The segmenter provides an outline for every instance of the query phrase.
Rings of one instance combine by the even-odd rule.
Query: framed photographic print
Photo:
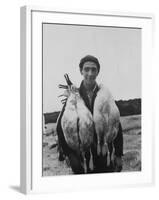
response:
[[[152,64],[152,42],[153,16],[149,14],[121,13],[101,11],[59,10],[47,8],[25,6],[21,8],[21,192],[26,193],[35,193],[82,190],[120,186],[135,186],[152,184],[154,175],[153,122],[152,95],[152,78],[151,74]]]

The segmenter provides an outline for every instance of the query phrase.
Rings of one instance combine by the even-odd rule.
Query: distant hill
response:
[[[137,98],[139,99],[132,99],[125,101],[127,100],[123,100],[115,101],[119,109],[121,117],[122,116],[134,115],[141,114],[141,99]]]
[[[139,98],[137,99],[123,100],[115,101],[119,109],[120,113],[121,116],[125,116],[141,114],[141,99]],[[51,123],[55,123],[57,120],[58,116],[60,112],[61,111],[55,111],[57,112],[48,113],[44,113],[45,121],[46,124]]]
[[[51,123],[55,123],[57,120],[58,116],[60,112],[61,111],[57,111],[57,112],[48,113],[44,113],[45,120],[45,124]]]

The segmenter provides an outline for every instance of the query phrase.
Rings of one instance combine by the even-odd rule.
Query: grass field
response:
[[[141,169],[141,116],[139,115],[133,115],[135,116],[121,117],[121,121],[123,129],[124,144],[124,148],[123,165],[123,171],[140,171]]]
[[[141,169],[141,115],[132,115],[134,116],[121,117],[121,123],[123,128],[124,146],[123,167],[123,172],[138,171],[142,170]],[[58,161],[57,144],[57,137],[55,129],[57,124],[53,123],[55,124],[50,124],[48,125],[48,129],[52,131],[49,132],[49,131],[44,134],[43,135],[43,176],[63,175],[72,174],[72,170],[68,167],[65,161],[62,162]]]

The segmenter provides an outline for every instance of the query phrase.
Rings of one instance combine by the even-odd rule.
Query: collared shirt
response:
[[[97,85],[96,83],[93,89],[94,90],[88,91],[86,89],[86,93],[87,95],[89,100],[89,104],[92,105],[92,101],[95,90],[96,90]]]
[[[79,91],[79,92],[85,103],[88,108],[91,112],[93,115],[93,111],[94,103],[97,93],[99,89],[98,85],[97,84],[96,82],[95,86],[92,91],[87,91],[85,88],[83,81],[82,82],[80,86]]]

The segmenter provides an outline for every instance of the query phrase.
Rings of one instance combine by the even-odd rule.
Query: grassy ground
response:
[[[122,117],[121,116],[121,121],[123,129],[124,145],[124,149],[123,166],[123,171],[140,171],[141,169],[141,116],[139,115],[134,115],[136,116]]]
[[[121,123],[123,128],[124,146],[123,167],[123,172],[138,171],[142,170],[141,169],[141,116],[139,115],[132,115],[134,116],[121,117]],[[52,129],[52,133],[49,132],[43,136],[43,176],[63,175],[72,174],[71,170],[67,165],[65,161],[63,162],[58,161],[57,144],[57,138],[55,129],[56,125],[57,124],[51,124],[50,123],[49,128],[51,127]]]

